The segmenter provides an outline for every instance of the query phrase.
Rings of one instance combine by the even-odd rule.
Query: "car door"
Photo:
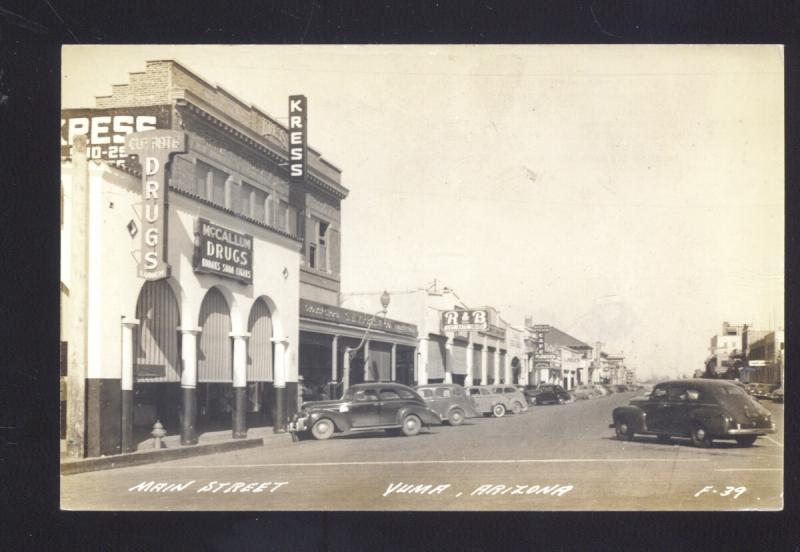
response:
[[[349,408],[349,412],[351,423],[354,428],[375,426],[380,424],[379,402],[380,402],[377,390],[373,388],[358,389],[353,396],[353,400]]]
[[[654,389],[647,401],[640,405],[646,416],[645,421],[648,431],[669,433],[669,408],[668,395],[669,387],[666,385],[657,385]]]
[[[397,418],[398,411],[404,406],[408,404],[408,399],[402,399],[396,390],[389,388],[381,388],[379,391],[379,411],[380,425],[393,425],[398,423]]]
[[[690,435],[689,429],[683,427],[684,423],[681,421],[688,419],[688,413],[689,403],[687,397],[687,386],[683,384],[676,384],[670,386],[668,390],[667,399],[668,406],[665,410],[664,417],[664,426],[668,433],[674,435]]]
[[[557,400],[556,397],[553,386],[543,386],[541,394],[538,396],[538,400],[540,403],[547,402],[553,402]]]
[[[481,394],[480,388],[475,387],[471,387],[467,389],[469,398],[473,403],[475,407],[479,412],[484,413],[489,412],[492,406],[486,402],[488,401],[482,397]]]
[[[417,391],[423,398],[425,401],[427,406],[441,415],[445,415],[444,414],[441,409],[441,400],[435,396],[434,389],[432,388],[418,388]]]

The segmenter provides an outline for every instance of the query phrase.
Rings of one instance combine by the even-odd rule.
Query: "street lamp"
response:
[[[354,348],[345,347],[343,374],[342,382],[344,391],[349,387],[350,381],[350,364],[352,359],[364,345],[374,322],[378,315],[386,316],[391,297],[388,291],[384,290],[380,297],[380,302],[383,308],[379,311],[373,314],[370,319],[358,346]],[[367,359],[365,357],[365,364]]]

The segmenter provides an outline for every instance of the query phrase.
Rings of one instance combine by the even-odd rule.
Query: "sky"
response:
[[[775,45],[717,46],[405,46],[92,46],[65,46],[62,51],[62,107],[94,107],[94,96],[110,94],[112,84],[127,83],[129,72],[144,71],[146,59],[174,59],[198,75],[285,122],[289,94],[305,94],[308,99],[308,143],[342,170],[342,184],[351,191],[342,204],[342,292],[402,291],[427,287],[435,278],[471,306],[493,305],[507,322],[520,325],[527,315],[539,324],[551,324],[590,344],[599,341],[610,354],[622,354],[640,378],[691,375],[708,356],[709,341],[725,321],[767,329],[784,326],[784,184],[783,49]]]

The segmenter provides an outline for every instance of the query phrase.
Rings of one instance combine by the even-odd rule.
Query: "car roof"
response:
[[[421,384],[414,387],[414,389],[425,388],[461,388],[462,386],[458,384],[433,383],[435,384]]]
[[[394,387],[408,389],[414,389],[405,385],[394,382],[378,381],[373,381],[369,382],[365,382],[351,385],[349,389],[356,389],[369,388],[377,386],[384,387]]]
[[[709,379],[697,378],[693,378],[689,379],[684,379],[670,380],[656,383],[654,386],[659,385],[683,385],[704,386],[708,387],[715,386],[720,386],[737,385],[734,381],[730,380]]]

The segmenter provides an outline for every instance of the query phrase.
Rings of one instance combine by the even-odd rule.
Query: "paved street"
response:
[[[778,426],[777,434],[761,438],[750,448],[738,448],[734,442],[716,442],[711,449],[697,449],[685,440],[662,445],[652,437],[638,437],[632,442],[618,442],[609,426],[613,407],[627,403],[635,393],[621,394],[563,405],[533,407],[529,412],[500,419],[473,419],[459,427],[434,427],[416,437],[388,437],[381,433],[336,437],[330,440],[293,443],[288,435],[269,436],[265,447],[156,464],[61,477],[63,509],[140,510],[196,509],[201,510],[699,510],[774,509],[782,508],[783,462],[783,405],[765,401]]]

